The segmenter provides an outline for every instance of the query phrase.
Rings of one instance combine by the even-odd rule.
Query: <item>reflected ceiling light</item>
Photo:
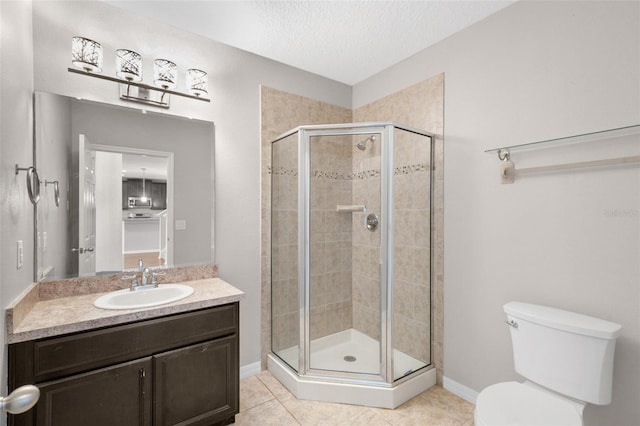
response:
[[[142,81],[142,59],[141,55],[134,51],[126,49],[118,49],[116,52],[116,75],[128,81]]]
[[[103,63],[103,51],[102,47],[99,43],[87,38],[76,36],[72,38],[72,64],[78,68],[83,70],[86,72],[101,72]]]
[[[142,167],[144,168],[141,168],[142,172],[142,195],[141,199],[140,199],[143,203],[147,201],[146,193],[145,188],[145,174],[146,168]]]
[[[197,69],[188,69],[187,72],[187,89],[190,94],[200,97],[201,96],[206,96],[208,93],[208,78],[207,73],[201,70]]]
[[[211,101],[205,97],[208,93],[208,80],[207,73],[198,69],[188,69],[186,76],[187,92],[176,90],[178,77],[177,65],[172,61],[165,59],[155,59],[154,64],[153,85],[142,83],[142,56],[133,50],[125,49],[116,50],[116,77],[101,74],[103,59],[103,50],[101,44],[83,37],[75,36],[72,40],[72,64],[77,68],[68,68],[68,71],[118,83],[120,84],[120,99],[163,108],[169,108],[169,94],[209,102]]]

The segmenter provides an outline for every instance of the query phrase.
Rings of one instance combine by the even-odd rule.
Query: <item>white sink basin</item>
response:
[[[162,284],[155,288],[132,291],[128,289],[116,291],[107,294],[100,297],[94,301],[94,306],[98,308],[116,310],[145,308],[174,302],[190,296],[194,291],[193,287],[179,284]]]

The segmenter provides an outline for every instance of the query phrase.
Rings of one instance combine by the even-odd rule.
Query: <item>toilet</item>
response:
[[[519,302],[508,302],[504,307],[511,336],[514,357],[515,371],[526,379],[523,383],[515,382],[505,382],[492,385],[481,391],[477,398],[474,416],[476,426],[518,425],[523,426],[578,426],[583,424],[583,410],[587,403],[606,405],[611,402],[613,365],[616,339],[622,326],[611,322],[575,313],[538,305]]]

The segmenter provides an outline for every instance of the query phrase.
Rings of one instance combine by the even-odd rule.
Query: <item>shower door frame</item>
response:
[[[388,122],[354,123],[299,126],[275,138],[271,144],[298,133],[298,284],[299,322],[298,369],[294,372],[300,377],[322,380],[327,380],[382,387],[391,387],[412,377],[422,371],[426,371],[423,367],[394,381],[393,354],[393,290],[394,262],[393,229],[394,220],[393,207],[394,191],[394,128],[429,137],[430,153],[429,165],[430,183],[430,203],[432,203],[433,179],[433,155],[434,134],[422,130]],[[380,186],[381,195],[380,226],[381,235],[380,244],[380,369],[379,374],[359,373],[311,368],[310,347],[310,203],[311,172],[310,138],[316,136],[373,135],[381,135]],[[430,212],[430,253],[433,253],[433,211],[431,207]],[[430,254],[430,264],[433,265],[433,255]],[[431,359],[425,367],[433,366]]]
[[[298,250],[299,260],[299,285],[300,311],[305,314],[300,316],[300,332],[299,355],[299,375],[316,379],[328,378],[361,384],[374,384],[378,386],[390,386],[388,379],[388,371],[392,372],[388,347],[391,343],[387,331],[387,326],[390,316],[386,313],[389,306],[387,299],[388,278],[393,276],[388,274],[389,257],[388,244],[389,203],[388,170],[392,160],[386,151],[393,147],[393,135],[391,123],[352,123],[333,125],[303,126],[298,127],[298,153],[299,165],[298,196],[299,206],[298,229],[304,231],[299,233]],[[380,227],[381,232],[380,253],[388,255],[386,261],[380,262],[380,354],[380,367],[377,374],[348,372],[336,370],[315,369],[311,367],[310,334],[310,223],[311,151],[310,146],[312,137],[327,136],[351,136],[354,135],[379,135],[381,140],[380,183],[381,198]],[[383,227],[388,231],[383,233]]]

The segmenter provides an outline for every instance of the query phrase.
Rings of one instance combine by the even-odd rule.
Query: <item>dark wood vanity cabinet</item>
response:
[[[232,423],[239,408],[238,302],[231,304],[96,330],[9,345],[9,386],[11,390],[24,384],[36,384],[41,390],[40,400],[33,409],[24,414],[8,415],[8,425],[86,426],[219,425]]]

